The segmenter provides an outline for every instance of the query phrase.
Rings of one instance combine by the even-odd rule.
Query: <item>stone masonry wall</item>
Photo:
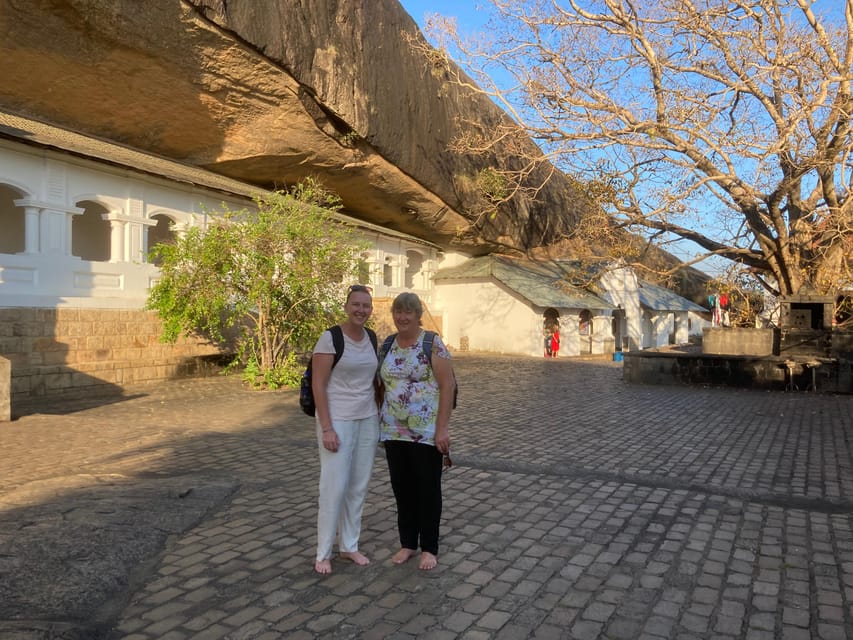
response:
[[[6,359],[0,356],[0,422],[9,421],[11,417],[10,384],[11,372],[11,367],[10,362]]]
[[[159,381],[201,373],[213,362],[220,361],[223,354],[214,346],[199,340],[181,339],[174,345],[159,342],[161,325],[155,313],[151,311],[103,309],[0,308],[0,355],[11,361],[11,399],[96,387],[121,387],[131,384]]]
[[[391,307],[393,302],[393,298],[385,298],[375,297],[373,300],[373,311],[371,317],[371,322],[372,328],[376,331],[379,341],[383,340],[386,336],[396,332],[391,311]],[[442,316],[432,314],[424,301],[424,313],[422,317],[421,322],[423,329],[434,331],[440,334],[442,333]],[[451,348],[454,345],[446,345]]]

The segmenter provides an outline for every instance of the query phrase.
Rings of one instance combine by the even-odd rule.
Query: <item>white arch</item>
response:
[[[177,212],[167,209],[161,208],[147,212],[145,219],[152,220],[156,217],[161,216],[168,218],[175,224],[180,224],[184,221],[180,218],[186,217],[185,215],[181,215]]]
[[[21,194],[17,196],[17,199],[33,199],[35,192],[22,183],[7,176],[0,175],[0,185],[9,187],[16,190]]]
[[[120,216],[126,215],[123,199],[114,197],[107,196],[97,193],[85,193],[71,196],[71,201],[74,206],[77,206],[77,203],[85,201],[97,204],[104,208],[111,213]]]
[[[427,284],[424,277],[424,270],[428,257],[422,251],[417,248],[411,247],[405,247],[405,263],[404,285],[409,288],[416,289],[427,289]]]

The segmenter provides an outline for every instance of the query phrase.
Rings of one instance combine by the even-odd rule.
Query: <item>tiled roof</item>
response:
[[[645,281],[640,281],[639,298],[641,305],[655,311],[679,311],[708,312],[707,309],[679,295],[668,289]]]
[[[607,310],[616,308],[612,304],[585,290],[569,284],[565,279],[566,273],[558,264],[515,259],[502,256],[485,256],[470,259],[459,265],[438,270],[435,276],[435,282],[447,282],[477,279],[493,278],[534,305],[543,308],[551,307],[558,308]]]
[[[33,146],[52,149],[82,158],[93,160],[162,178],[170,181],[194,185],[249,199],[269,191],[264,188],[237,180],[191,165],[179,162],[107,140],[86,135],[54,125],[0,110],[0,139],[7,139]],[[431,242],[344,215],[336,214],[337,218],[348,224],[394,237],[406,239],[420,244],[436,247]]]

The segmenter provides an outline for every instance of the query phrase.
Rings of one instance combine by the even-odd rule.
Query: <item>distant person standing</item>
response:
[[[349,290],[344,308],[348,318],[339,326],[343,334],[344,349],[338,362],[334,364],[336,350],[331,330],[325,331],[317,341],[312,357],[312,387],[316,408],[316,425],[321,469],[320,474],[315,571],[321,574],[332,573],[331,560],[333,545],[337,536],[340,556],[362,566],[370,562],[358,549],[363,508],[376,452],[379,431],[378,412],[374,387],[377,364],[376,339],[365,326],[373,308],[370,289],[362,285],[352,285]]]
[[[392,557],[394,564],[402,564],[420,551],[419,570],[431,570],[437,565],[440,520],[442,509],[441,477],[444,457],[449,455],[450,441],[449,428],[454,392],[454,382],[449,353],[439,336],[435,335],[429,359],[424,350],[425,333],[421,326],[423,307],[418,295],[402,292],[392,303],[393,320],[397,331],[380,365],[380,375],[385,388],[380,420],[380,438],[384,445],[391,483],[396,502],[398,530],[401,547]]]
[[[543,325],[544,345],[544,357],[548,358],[556,356],[560,346],[559,322],[556,317],[549,316],[545,318]]]
[[[558,354],[560,347],[560,339],[559,326],[554,326],[551,336],[551,353],[550,357],[556,358]]]

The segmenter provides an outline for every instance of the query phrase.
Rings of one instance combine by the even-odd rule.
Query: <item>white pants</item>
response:
[[[358,420],[333,421],[333,427],[337,434],[340,444],[336,453],[323,448],[321,428],[317,424],[320,463],[319,504],[317,530],[317,561],[330,559],[337,532],[339,551],[344,552],[358,551],[363,508],[377,448],[379,429],[378,415]]]

